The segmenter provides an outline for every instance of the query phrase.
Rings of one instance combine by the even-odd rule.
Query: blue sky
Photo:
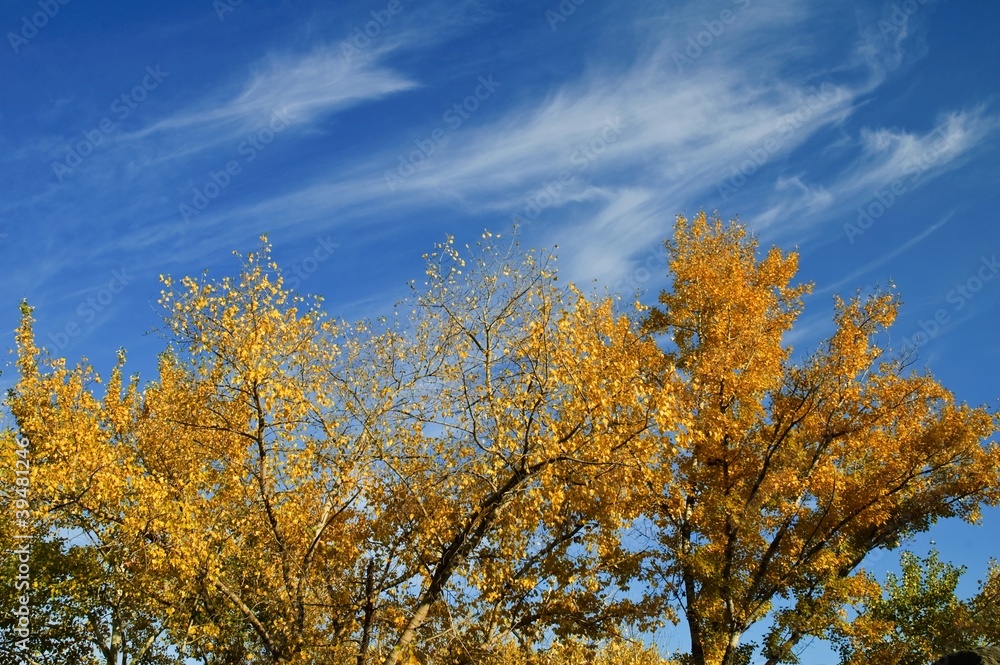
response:
[[[832,295],[895,282],[906,303],[891,338],[896,347],[915,342],[920,360],[964,401],[996,404],[1000,353],[996,338],[1000,292],[1000,151],[1000,5],[992,0],[816,3],[804,0],[602,3],[590,1],[506,2],[384,0],[336,3],[187,0],[165,3],[1,0],[0,10],[0,243],[3,341],[11,348],[21,297],[36,307],[38,339],[55,354],[89,358],[102,372],[112,365],[116,348],[127,347],[132,366],[150,376],[161,342],[154,334],[159,274],[232,273],[238,268],[232,250],[251,251],[266,231],[279,264],[299,273],[301,290],[324,295],[330,313],[350,319],[385,313],[422,271],[421,255],[448,232],[469,240],[486,228],[503,233],[520,216],[526,245],[558,248],[563,276],[627,294],[642,288],[648,303],[664,284],[660,242],[678,214],[717,209],[724,218],[737,215],[768,243],[800,248],[802,276],[817,285],[792,341],[804,351],[829,332]],[[1000,514],[988,510],[982,528],[942,524],[914,546],[922,552],[933,537],[945,559],[970,565],[970,588],[997,548]],[[803,663],[833,661],[819,644],[804,653]],[[892,553],[871,563],[880,574],[898,559]],[[673,646],[684,643],[680,633],[662,636]],[[9,368],[0,379],[4,389],[15,380]]]

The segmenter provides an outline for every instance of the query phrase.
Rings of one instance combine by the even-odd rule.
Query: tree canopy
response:
[[[900,305],[892,291],[835,300],[835,332],[812,353],[798,358],[787,341],[811,287],[794,283],[798,255],[773,248],[762,257],[745,226],[701,215],[679,219],[667,246],[672,284],[653,309],[559,285],[553,257],[486,233],[476,245],[459,248],[451,237],[426,256],[426,277],[390,316],[352,324],[327,316],[321,300],[288,290],[266,243],[245,257],[238,277],[163,279],[164,346],[153,381],[127,374],[124,350],[105,379],[84,361],[74,365],[36,346],[33,309],[25,303],[16,337],[18,382],[6,401],[15,421],[3,437],[5,460],[13,460],[18,437],[30,441],[33,550],[40,573],[33,579],[32,605],[48,625],[31,646],[36,662],[62,662],[81,635],[94,647],[79,662],[154,664],[170,658],[213,664],[569,662],[634,663],[668,662],[633,637],[683,617],[690,633],[691,651],[676,657],[698,665],[745,663],[751,649],[739,640],[752,624],[773,622],[762,651],[770,663],[794,661],[793,647],[804,637],[846,635],[850,627],[845,608],[875,604],[882,588],[860,568],[867,553],[894,546],[945,516],[976,521],[980,505],[1000,502],[1000,447],[985,441],[997,430],[997,414],[960,403],[936,380],[878,344]],[[865,624],[868,637],[888,633],[901,619],[889,616]],[[18,488],[12,464],[5,465],[0,490],[12,501]],[[1,521],[0,538],[12,538],[13,525]]]
[[[694,662],[732,664],[745,629],[772,613],[775,621],[764,648],[769,664],[788,660],[795,645],[806,635],[820,636],[842,624],[841,607],[869,598],[878,588],[858,569],[866,554],[878,548],[891,547],[943,517],[957,516],[975,522],[982,502],[996,503],[1000,448],[981,445],[996,429],[995,414],[955,402],[954,396],[929,375],[906,371],[907,361],[878,346],[880,336],[894,321],[900,301],[891,291],[835,300],[835,332],[804,360],[794,360],[784,338],[791,331],[809,286],[790,286],[798,258],[774,248],[761,260],[744,227],[700,216],[680,221],[668,246],[673,285],[647,319],[647,329],[673,339],[665,355],[674,368],[674,393],[680,401],[679,420],[668,426],[677,447],[656,465],[667,482],[654,488],[651,516],[656,521],[659,550],[651,569],[682,608],[690,630]]]

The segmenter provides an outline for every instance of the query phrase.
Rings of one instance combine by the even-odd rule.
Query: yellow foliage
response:
[[[775,598],[791,597],[794,610],[780,612],[766,649],[784,655],[804,635],[818,635],[844,621],[839,610],[875,593],[856,567],[868,551],[894,543],[945,515],[975,519],[980,502],[997,503],[1000,450],[981,444],[997,427],[989,411],[960,404],[931,376],[912,374],[876,342],[899,308],[894,293],[834,301],[836,333],[812,355],[796,361],[786,341],[810,286],[793,284],[798,257],[773,248],[761,258],[745,227],[700,215],[679,221],[667,245],[674,288],[660,297],[660,307],[618,311],[612,301],[558,285],[553,261],[486,234],[475,247],[458,248],[450,237],[427,256],[426,281],[386,319],[352,324],[329,319],[319,302],[288,291],[266,245],[246,257],[237,278],[163,278],[162,305],[168,338],[154,382],[126,376],[124,351],[104,382],[85,361],[74,367],[37,349],[27,307],[17,334],[19,379],[9,401],[18,429],[32,440],[34,510],[43,529],[82,531],[100,556],[113,552],[133,593],[156,602],[158,620],[185,655],[271,663],[448,662],[452,655],[523,658],[525,663],[662,663],[656,652],[622,641],[622,628],[653,628],[682,610],[691,628],[693,663],[732,663],[746,655],[738,637],[771,612]]]
[[[892,292],[834,301],[836,332],[814,353],[797,362],[783,337],[791,330],[810,285],[792,286],[798,257],[773,249],[759,260],[756,243],[739,223],[726,224],[702,213],[690,220],[679,217],[674,238],[667,242],[673,285],[647,317],[647,330],[672,339],[665,356],[679,369],[672,382],[682,417],[659,426],[670,434],[657,467],[674,469],[647,499],[651,514],[659,527],[660,556],[656,568],[665,595],[681,595],[697,663],[735,663],[738,639],[749,626],[767,616],[776,597],[791,597],[794,606],[779,613],[764,650],[774,658],[785,657],[804,635],[820,635],[843,622],[839,609],[868,598],[874,589],[856,569],[868,551],[892,545],[942,517],[957,515],[974,522],[980,503],[1000,501],[1000,448],[980,443],[997,429],[988,410],[955,403],[954,397],[930,376],[905,373],[906,359],[892,356],[876,344],[882,332],[893,322],[900,302]]]

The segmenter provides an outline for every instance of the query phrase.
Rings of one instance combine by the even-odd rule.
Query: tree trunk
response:
[[[392,651],[386,659],[383,665],[398,665],[402,656],[403,650],[412,642],[416,635],[416,631],[426,618],[433,601],[434,600],[427,600],[420,605],[397,642]]]
[[[365,586],[365,599],[362,637],[357,660],[357,665],[365,665],[370,642],[374,610],[373,588],[374,566],[374,561],[369,561],[366,571]]]
[[[742,633],[738,632],[732,632],[729,637],[729,638],[722,662],[723,665],[736,665],[737,661],[736,660],[738,653],[739,644]]]

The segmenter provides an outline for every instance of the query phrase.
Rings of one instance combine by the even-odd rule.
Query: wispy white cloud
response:
[[[863,154],[848,177],[843,180],[841,187],[844,193],[850,193],[887,183],[899,178],[914,179],[935,174],[955,163],[956,159],[978,144],[984,137],[1000,127],[996,116],[986,114],[982,106],[968,111],[964,110],[950,112],[931,130],[923,134],[883,128],[862,130],[860,137]]]
[[[643,40],[631,65],[594,65],[552,90],[527,90],[498,74],[499,87],[458,128],[447,126],[447,139],[390,188],[385,176],[438,126],[415,128],[412,137],[368,137],[368,150],[360,157],[323,163],[310,178],[246,193],[231,205],[220,200],[199,215],[196,228],[164,224],[110,237],[102,252],[140,251],[170,242],[180,245],[172,257],[195,256],[209,246],[232,246],[248,227],[307,234],[347,218],[388,226],[407,222],[416,211],[443,207],[503,224],[513,216],[545,218],[545,237],[560,240],[568,268],[614,282],[630,272],[636,252],[662,238],[675,212],[691,212],[718,198],[720,186],[759,154],[752,167],[755,186],[742,189],[723,214],[739,214],[759,229],[799,234],[919,164],[925,178],[957,165],[998,123],[982,109],[954,112],[925,134],[899,127],[845,131],[842,126],[899,64],[897,45],[865,30],[845,59],[826,57],[826,64],[794,69],[788,62],[815,57],[810,41],[761,38],[804,28],[820,9],[805,1],[691,4],[672,14],[659,35],[635,27]],[[143,182],[143,170],[155,169],[158,178],[175,180],[191,169],[195,154],[209,151],[255,127],[276,111],[286,112],[302,129],[359,104],[377,101],[421,86],[393,56],[433,39],[434,27],[419,33],[407,27],[394,38],[345,60],[336,43],[305,54],[287,52],[268,56],[211,95],[161,117],[92,159],[133,164],[125,175],[129,184]],[[679,68],[676,57],[721,9],[745,9],[690,62]],[[787,159],[822,134],[824,154],[844,165],[832,172],[803,159],[792,173],[781,173]],[[156,203],[158,214],[177,207],[168,194]],[[570,238],[568,222],[587,242]],[[474,74],[469,77],[470,94],[477,84]],[[539,214],[526,216],[534,202]]]
[[[275,113],[290,118],[293,125],[304,127],[326,115],[363,103],[417,87],[415,81],[381,64],[381,60],[392,48],[370,49],[348,59],[335,43],[305,54],[287,52],[270,54],[254,65],[248,79],[236,84],[238,91],[210,96],[163,118],[140,130],[120,137],[124,143],[155,143],[158,148],[156,161],[187,156],[203,151],[266,125]],[[167,153],[164,146],[173,146]]]
[[[808,17],[808,3],[759,4],[717,40],[701,59],[679,72],[674,57],[703,16],[694,4],[686,9],[690,15],[624,71],[590,70],[538,100],[529,99],[513,104],[505,97],[516,82],[500,80],[500,88],[441,145],[405,173],[397,172],[398,159],[414,150],[412,140],[374,150],[369,158],[319,173],[313,182],[233,208],[213,210],[200,221],[207,227],[224,227],[234,219],[282,218],[278,224],[298,224],[348,211],[387,220],[400,211],[443,205],[483,215],[532,217],[532,204],[552,222],[572,213],[574,228],[585,227],[605,253],[598,270],[610,280],[628,270],[629,256],[664,233],[662,210],[673,212],[716,193],[717,186],[754,151],[768,150],[767,160],[777,162],[824,128],[835,126],[849,116],[859,96],[870,90],[867,79],[855,86],[823,80],[822,72],[807,72],[796,79],[780,69],[788,47],[775,41],[770,59],[750,29],[786,28]],[[822,185],[806,184],[806,175],[778,181],[801,207],[821,210],[835,194]],[[748,77],[746,51],[755,48],[754,77]],[[607,224],[609,218],[628,220],[616,226]],[[596,257],[580,259],[593,267]],[[413,137],[422,140],[434,127]],[[396,172],[391,189],[385,179]]]
[[[767,205],[755,217],[767,223],[777,219],[796,220],[799,232],[817,228],[819,222],[878,198],[880,191],[883,200],[895,200],[940,175],[960,166],[973,152],[982,147],[985,139],[1000,129],[1000,117],[987,114],[983,107],[947,113],[932,129],[922,133],[890,128],[862,128],[856,138],[848,143],[838,139],[838,152],[852,151],[854,159],[834,173],[819,171],[778,180]]]

